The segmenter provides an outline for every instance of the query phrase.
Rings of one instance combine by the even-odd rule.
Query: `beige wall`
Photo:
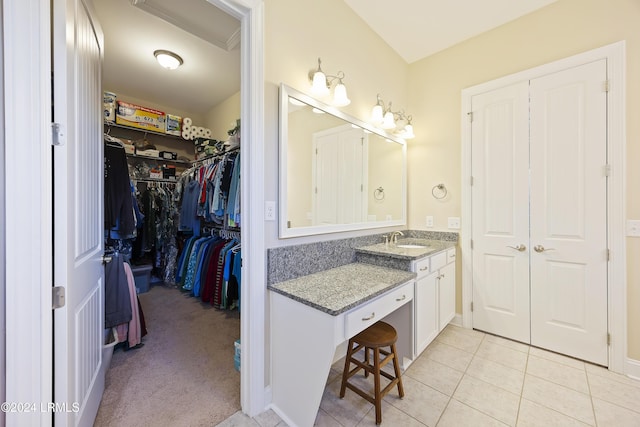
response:
[[[265,3],[265,160],[266,164],[265,199],[278,201],[278,89],[281,82],[310,95],[308,76],[309,71],[317,67],[317,58],[321,57],[323,70],[329,74],[335,74],[342,70],[346,76],[344,80],[352,103],[340,110],[362,120],[367,120],[376,101],[376,94],[380,93],[385,100],[393,101],[394,108],[406,107],[407,97],[408,65],[392,50],[341,0],[306,1],[292,0],[270,0]],[[311,241],[336,239],[354,235],[372,233],[371,231],[322,235],[310,238],[278,239],[277,222],[266,222],[266,239],[267,247],[295,244]]]
[[[235,128],[236,124],[236,120],[240,118],[240,92],[237,93],[228,98],[209,111],[205,116],[202,127],[203,126],[212,130],[212,138],[221,141],[227,141],[229,138],[228,131]]]
[[[409,72],[410,97],[409,108],[414,117],[413,123],[417,137],[409,143],[409,224],[411,228],[424,228],[425,215],[434,215],[436,229],[446,229],[447,216],[459,216],[461,212],[461,90],[468,87],[622,40],[627,40],[627,163],[626,168],[627,218],[640,219],[640,173],[631,160],[640,158],[640,148],[636,142],[640,137],[640,68],[640,3],[636,0],[561,0],[529,15],[410,65]],[[640,256],[640,238],[627,238],[628,357],[640,359],[640,265],[636,261]],[[446,183],[450,195],[443,201],[436,201],[430,193],[432,186],[440,182]]]

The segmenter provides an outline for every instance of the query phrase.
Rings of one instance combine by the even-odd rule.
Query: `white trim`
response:
[[[470,174],[471,168],[471,125],[467,115],[471,110],[471,97],[489,91],[521,81],[528,80],[547,74],[601,59],[607,59],[607,73],[610,84],[608,99],[608,157],[612,172],[608,184],[608,232],[611,255],[609,274],[609,299],[608,304],[609,328],[612,338],[609,354],[609,370],[616,372],[624,372],[627,347],[626,292],[626,242],[624,234],[626,181],[625,168],[626,135],[625,118],[626,87],[625,74],[625,42],[622,41],[609,45],[465,89],[462,92],[461,114],[462,138],[462,218],[472,218]],[[463,327],[472,328],[471,306],[472,292],[471,220],[461,222],[460,246],[462,255],[462,307]]]
[[[241,406],[244,413],[252,417],[264,411],[270,400],[265,379],[265,334],[266,268],[263,212],[264,202],[264,56],[264,4],[262,0],[207,0],[242,21],[241,52],[241,104],[242,144],[241,157],[242,179],[241,183],[242,227],[241,241],[243,248],[242,266],[243,286],[241,290]]]
[[[51,130],[50,0],[24,0],[20,1],[3,1],[4,81],[4,139],[9,142],[5,147],[4,169],[5,177],[5,206],[11,207],[4,212],[6,224],[4,245],[12,250],[6,252],[6,348],[14,350],[6,352],[6,400],[10,402],[52,402],[52,333],[53,329],[51,311],[52,259]],[[31,413],[6,413],[6,425],[51,425],[53,415],[39,410]],[[25,161],[32,165],[25,168]]]
[[[626,368],[624,371],[628,377],[629,377],[636,380],[640,380],[640,360],[636,360],[628,358],[626,360]]]

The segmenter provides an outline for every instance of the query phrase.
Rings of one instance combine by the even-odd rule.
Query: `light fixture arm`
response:
[[[326,84],[327,88],[331,88],[331,86],[336,79],[338,80],[338,83],[343,84],[342,80],[346,77],[343,71],[339,71],[334,75],[328,74],[323,71],[321,67],[321,58],[318,58],[318,65],[317,69],[310,70],[308,76],[310,81],[313,82],[314,77],[317,72],[324,74],[326,80]]]

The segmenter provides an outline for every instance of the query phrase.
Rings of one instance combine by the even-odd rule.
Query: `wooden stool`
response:
[[[340,398],[344,398],[347,387],[375,405],[376,415],[376,424],[380,424],[382,420],[381,409],[381,400],[393,387],[397,385],[400,398],[404,397],[404,393],[395,345],[397,338],[396,330],[390,325],[382,321],[378,321],[349,340],[340,392]],[[374,374],[374,397],[368,394],[347,381],[362,369],[365,371],[364,376],[368,377],[369,373]],[[393,363],[395,376],[381,370],[391,359]],[[356,359],[354,355],[363,347],[365,352],[364,363]],[[382,391],[380,388],[380,374],[391,381]],[[373,364],[370,363],[369,350],[373,352]],[[354,369],[350,370],[350,363],[357,365]],[[382,347],[390,347],[390,351],[383,350]],[[385,355],[384,359],[380,361],[380,354]]]

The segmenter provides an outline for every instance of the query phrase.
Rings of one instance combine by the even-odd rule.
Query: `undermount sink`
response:
[[[409,249],[416,249],[425,248],[428,246],[413,244],[398,244],[396,245],[398,248]]]

